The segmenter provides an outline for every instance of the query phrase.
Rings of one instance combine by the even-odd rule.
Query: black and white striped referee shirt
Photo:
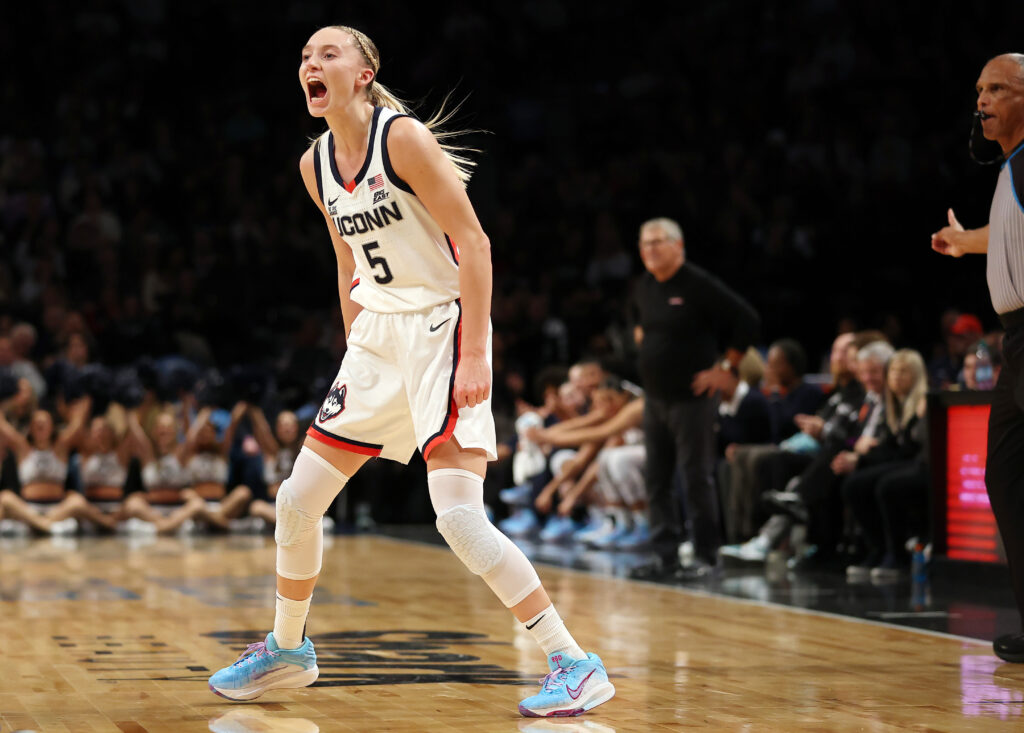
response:
[[[987,279],[994,310],[1001,315],[1024,307],[1024,154],[1020,154],[1024,146],[1022,141],[1008,156],[1000,171],[990,211],[987,262]]]

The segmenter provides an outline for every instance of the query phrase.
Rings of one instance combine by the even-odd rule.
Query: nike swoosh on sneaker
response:
[[[536,626],[544,617],[544,615],[543,615],[535,621],[532,625],[528,624],[524,627],[528,630],[530,630]]]
[[[575,689],[570,687],[566,683],[566,688],[568,693],[573,700],[576,700],[580,696],[582,689],[586,682],[592,675],[596,670],[592,670],[580,683]]]

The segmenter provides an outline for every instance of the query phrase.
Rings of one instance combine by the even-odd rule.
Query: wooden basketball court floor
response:
[[[577,719],[525,720],[515,710],[520,697],[534,692],[545,669],[542,653],[479,579],[471,575],[446,548],[370,535],[327,537],[324,568],[309,623],[322,675],[315,687],[272,692],[251,703],[231,703],[208,692],[206,680],[212,671],[233,661],[247,643],[261,640],[272,623],[274,546],[271,536],[156,538],[0,539],[0,731],[110,731],[123,733],[207,731],[588,731],[992,731],[1024,728],[1024,665],[1000,664],[985,642],[538,565],[542,579],[579,642],[603,656],[618,693],[612,701]]]

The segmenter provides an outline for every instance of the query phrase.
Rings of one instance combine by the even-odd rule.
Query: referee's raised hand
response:
[[[966,231],[957,219],[951,207],[947,212],[949,224],[933,234],[931,238],[931,248],[937,252],[955,257],[960,257],[969,252]]]

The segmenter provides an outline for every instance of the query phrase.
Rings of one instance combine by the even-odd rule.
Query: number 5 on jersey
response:
[[[386,284],[393,280],[393,275],[384,257],[371,255],[372,250],[379,248],[379,243],[375,241],[363,243],[362,248],[371,270],[375,270],[379,264],[383,271],[382,275],[374,272],[374,279],[377,283]]]

